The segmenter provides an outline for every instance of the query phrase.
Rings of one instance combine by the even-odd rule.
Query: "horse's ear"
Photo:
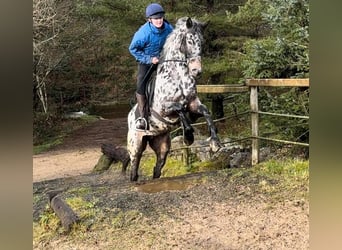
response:
[[[192,28],[193,24],[192,19],[189,17],[186,22],[186,26],[188,29]]]

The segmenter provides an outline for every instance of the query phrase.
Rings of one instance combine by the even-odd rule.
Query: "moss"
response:
[[[162,170],[162,177],[167,177],[183,175],[191,172],[191,169],[186,166],[182,161],[175,159],[171,157],[168,157],[166,162]],[[143,174],[144,175],[148,176],[152,176],[153,174],[153,169],[155,165],[157,159],[153,156],[155,155],[147,154],[143,156],[141,161],[140,168]]]

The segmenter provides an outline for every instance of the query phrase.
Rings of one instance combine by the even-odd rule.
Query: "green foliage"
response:
[[[260,36],[267,31],[267,22],[262,18],[262,13],[265,7],[266,0],[248,0],[245,5],[239,6],[238,11],[235,15],[231,12],[227,11],[227,17],[229,21],[237,26],[242,27],[250,34],[255,37],[259,37]]]
[[[260,91],[260,109],[263,111],[282,114],[304,115],[309,116],[309,95],[308,91],[303,91],[292,87],[289,91],[287,88],[278,88],[272,91],[266,88]],[[283,117],[273,117],[261,116],[261,126],[264,136],[272,135],[273,138],[287,140],[304,142],[309,143],[309,127],[307,119],[303,119]]]
[[[291,65],[292,61],[288,54],[292,53],[291,49],[286,41],[282,39],[276,39],[269,37],[262,40],[251,40],[245,43],[245,48],[246,56],[243,61],[242,66],[246,69],[242,72],[246,78],[285,78],[290,77],[294,73],[289,69],[293,68]]]
[[[39,222],[34,222],[33,227],[33,243],[37,242],[48,241],[50,240],[57,235],[62,233],[63,229],[62,231],[60,220],[49,205],[46,205],[45,209],[43,212],[40,216]]]
[[[235,25],[229,22],[225,15],[208,15],[209,24],[204,34],[205,38],[203,53],[203,61],[204,73],[200,81],[207,84],[233,84],[239,82],[239,79],[242,78],[241,65],[240,63],[242,54],[241,49],[247,38],[243,35],[247,33],[238,26]]]
[[[245,78],[271,78],[308,77],[309,69],[309,56],[308,52],[309,40],[308,26],[309,20],[309,9],[308,0],[283,0],[272,1],[268,0],[261,3],[265,3],[264,8],[259,9],[259,13],[270,28],[270,35],[262,39],[248,41],[245,46],[245,51],[246,55],[243,60],[243,73]]]

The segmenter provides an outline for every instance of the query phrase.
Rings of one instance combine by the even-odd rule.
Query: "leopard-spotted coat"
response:
[[[135,116],[137,105],[134,106],[128,115],[128,124],[127,147],[131,161],[131,181],[138,181],[138,170],[142,154],[146,148],[147,142],[155,152],[157,159],[154,169],[153,178],[159,178],[171,146],[170,131],[182,124],[187,140],[184,141],[189,145],[193,142],[192,128],[184,114],[187,112],[198,114],[204,116],[207,122],[209,128],[210,134],[211,147],[213,151],[217,151],[221,145],[216,132],[216,128],[206,106],[202,104],[197,95],[196,82],[197,76],[201,74],[202,70],[201,60],[202,44],[203,39],[202,32],[206,25],[194,19],[185,17],[178,20],[174,30],[168,37],[162,51],[160,61],[158,65],[153,98],[150,106],[149,127],[148,131],[135,130]]]

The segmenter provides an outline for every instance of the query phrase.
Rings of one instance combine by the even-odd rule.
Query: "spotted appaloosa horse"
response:
[[[154,92],[150,107],[149,124],[149,130],[141,131],[135,129],[135,115],[137,104],[132,108],[128,115],[128,122],[127,149],[129,153],[131,161],[131,181],[138,181],[138,170],[142,154],[145,150],[148,142],[155,153],[157,158],[153,174],[153,178],[160,178],[162,168],[165,164],[171,145],[170,131],[181,123],[183,127],[184,142],[188,145],[192,144],[194,140],[193,135],[193,129],[185,113],[191,113],[204,116],[208,125],[210,136],[210,147],[215,153],[221,146],[220,142],[216,134],[217,130],[210,115],[206,106],[202,104],[197,95],[196,82],[196,77],[202,72],[201,61],[201,44],[203,39],[202,32],[206,25],[194,19],[183,17],[178,20],[173,31],[168,37],[163,48],[157,70]]]

